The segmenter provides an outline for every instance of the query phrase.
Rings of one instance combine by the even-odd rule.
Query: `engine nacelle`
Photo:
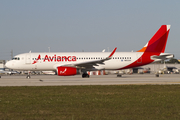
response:
[[[61,67],[57,67],[57,75],[62,76],[68,76],[75,75],[79,73],[77,69],[73,67],[63,66],[59,66]]]

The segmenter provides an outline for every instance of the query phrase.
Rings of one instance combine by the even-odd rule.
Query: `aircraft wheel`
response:
[[[0,77],[1,79],[1,75]]]
[[[85,73],[83,73],[82,76],[82,78],[89,78],[89,74]]]
[[[120,74],[118,74],[117,77],[122,77],[122,75]]]
[[[29,79],[31,78],[30,75],[27,75],[26,78]]]

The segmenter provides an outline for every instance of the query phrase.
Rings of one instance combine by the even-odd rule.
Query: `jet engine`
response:
[[[79,73],[78,69],[74,67],[64,66],[59,66],[61,67],[57,67],[57,75],[60,76],[69,76],[79,74]]]

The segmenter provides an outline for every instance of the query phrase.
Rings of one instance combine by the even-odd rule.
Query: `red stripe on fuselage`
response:
[[[159,53],[155,52],[157,53],[148,52],[144,52],[143,55],[134,62],[132,63],[131,64],[119,69],[119,70],[124,69],[132,68],[144,65],[148,64],[153,62],[154,60],[151,59],[151,56],[155,55],[159,56],[161,54]],[[142,62],[139,62],[140,61]]]

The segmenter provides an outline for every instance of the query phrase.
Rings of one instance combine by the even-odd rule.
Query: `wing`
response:
[[[96,60],[82,62],[73,64],[67,64],[62,66],[68,66],[80,68],[87,68],[85,69],[89,68],[93,68],[93,66],[100,66],[97,64],[102,64],[103,65],[105,61],[107,61],[111,59],[112,59],[112,57],[114,54],[117,48],[117,46],[111,53],[109,56],[104,59]]]

